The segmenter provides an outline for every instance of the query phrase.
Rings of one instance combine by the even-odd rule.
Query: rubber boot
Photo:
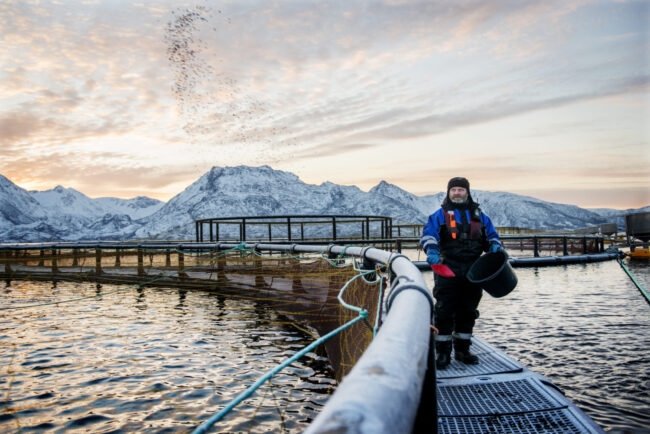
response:
[[[438,341],[435,343],[436,347],[436,369],[444,369],[448,366],[451,361],[452,341]]]
[[[469,349],[471,344],[471,340],[465,339],[454,338],[453,344],[454,344],[455,355],[455,359],[463,363],[467,364],[474,365],[479,363],[479,358],[475,354],[471,353]]]

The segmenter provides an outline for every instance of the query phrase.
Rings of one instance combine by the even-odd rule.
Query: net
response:
[[[156,286],[207,290],[224,295],[253,301],[270,307],[285,317],[296,327],[314,337],[323,336],[359,316],[359,312],[344,305],[350,305],[367,311],[367,318],[354,324],[325,342],[324,349],[339,382],[346,375],[371,342],[380,314],[380,281],[385,278],[362,268],[353,259],[329,258],[321,254],[263,254],[240,246],[227,251],[201,250],[186,250],[175,248],[144,248],[134,247],[99,248],[41,249],[26,248],[0,251],[0,276],[4,279],[92,282],[109,283],[121,285],[116,291],[128,291],[145,286]],[[44,304],[37,302],[0,306],[3,311],[34,308]],[[56,304],[83,302],[85,298],[57,300]],[[345,292],[339,296],[344,286]]]

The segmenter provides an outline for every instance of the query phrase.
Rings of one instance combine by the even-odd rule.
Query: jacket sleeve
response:
[[[482,222],[485,228],[487,240],[489,244],[495,243],[502,244],[500,240],[499,235],[496,230],[490,218],[481,211],[481,216]]]
[[[428,250],[434,248],[432,249],[440,250],[438,244],[440,240],[439,232],[440,226],[440,214],[441,210],[439,210],[433,214],[429,216],[428,220],[423,229],[422,236],[420,240],[420,244],[425,253],[428,253]]]

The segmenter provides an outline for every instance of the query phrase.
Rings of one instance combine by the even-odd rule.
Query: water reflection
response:
[[[174,307],[178,310],[183,314],[185,314],[184,308],[185,306],[185,302],[187,295],[187,290],[183,289],[179,289],[178,292],[178,304]]]
[[[19,305],[97,295],[102,296],[64,305],[5,312],[0,332],[0,394],[4,399],[0,408],[0,430],[7,432],[34,429],[106,431],[112,430],[133,431],[154,430],[187,431],[223,407],[269,369],[312,341],[312,336],[292,326],[289,320],[261,301],[239,299],[202,291],[181,289],[135,288],[116,293],[117,286],[61,282],[57,284],[6,280],[0,305]],[[650,358],[649,305],[615,261],[601,263],[532,269],[516,268],[520,284],[510,296],[499,300],[484,295],[476,333],[530,368],[550,378],[589,415],[606,429],[638,430],[650,425]],[[279,374],[217,427],[218,431],[302,431],[318,412],[335,386],[334,375],[322,351],[316,351]],[[650,273],[647,263],[625,263],[644,288],[650,288]],[[432,286],[432,275],[425,275]]]
[[[11,431],[34,429],[66,429],[141,431],[145,429],[187,431],[220,409],[261,375],[310,342],[312,338],[288,325],[265,304],[219,296],[205,292],[173,289],[132,289],[125,293],[111,292],[118,288],[105,284],[103,297],[68,304],[63,307],[46,306],[39,310],[15,310],[8,316],[0,341],[0,363],[7,374],[0,382],[0,393],[7,398],[0,414],[0,430]],[[334,385],[333,374],[325,358],[312,353],[275,377],[271,385],[263,387],[257,395],[237,409],[217,429],[227,431],[253,428],[252,432],[304,429],[326,400]],[[16,294],[3,294],[2,305],[25,304],[37,297],[51,297],[51,283],[14,282]],[[59,282],[57,299],[66,299],[98,293],[101,289],[95,285]]]
[[[616,262],[611,261],[602,263],[570,265],[529,269],[523,268],[515,269],[520,283],[510,296],[500,299],[484,296],[480,306],[482,316],[477,322],[476,333],[531,369],[546,376],[562,389],[567,396],[605,429],[639,429],[650,425],[650,392],[648,388],[648,373],[650,369],[650,332],[650,312],[648,304]],[[627,266],[644,287],[650,287],[650,269],[646,263],[631,263]]]

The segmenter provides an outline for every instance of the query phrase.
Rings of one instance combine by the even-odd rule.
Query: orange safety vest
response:
[[[457,222],[454,210],[444,211],[445,219],[445,224],[452,239],[462,239],[481,240],[483,233],[483,226],[482,222],[471,219],[469,225]],[[463,227],[468,230],[463,231]]]

